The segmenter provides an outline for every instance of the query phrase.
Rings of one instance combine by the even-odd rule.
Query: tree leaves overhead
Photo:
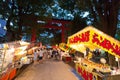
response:
[[[31,14],[35,14],[36,12],[38,13],[44,13],[41,15],[45,14],[45,13],[50,5],[51,5],[53,1],[51,0],[17,0],[18,7],[21,7],[23,12],[26,13]],[[39,15],[40,15],[41,14],[39,14]]]
[[[0,1],[0,5],[2,8],[0,9],[1,13],[0,14],[2,17],[2,18],[7,19],[7,23],[6,28],[7,26],[7,31],[10,31],[10,33],[15,31],[14,29],[17,29],[18,30],[18,34],[14,34],[17,35],[21,35],[22,29],[23,26],[29,26],[33,27],[37,26],[36,22],[37,24],[37,20],[33,20],[36,18],[39,19],[37,18],[38,16],[40,20],[41,19],[45,20],[47,18],[44,18],[47,10],[50,5],[52,4],[52,0],[47,1],[49,0],[3,0],[5,1]],[[14,24],[15,28],[12,26],[14,25],[10,25],[11,23],[16,24],[18,25],[15,25]],[[29,15],[33,15],[31,17],[31,19]],[[22,25],[24,24],[28,24],[30,25]],[[11,39],[15,39],[17,38],[13,38]],[[39,27],[40,25],[40,24],[38,25]],[[8,36],[7,34],[6,36]],[[31,20],[28,20],[29,19]]]
[[[88,21],[93,25],[108,34],[114,36],[117,27],[117,23],[118,19],[117,20],[118,15],[118,11],[120,3],[120,0],[1,0],[0,3],[1,8],[0,9],[0,15],[2,15],[1,19],[2,18],[3,18],[7,20],[7,29],[10,29],[18,32],[18,34],[14,34],[16,35],[20,35],[19,33],[22,33],[22,28],[26,29],[26,31],[29,31],[28,28],[24,28],[24,27],[28,27],[37,29],[42,26],[44,25],[42,24],[37,24],[36,20],[42,20],[46,21],[49,19],[53,18],[62,19],[66,19],[73,20],[73,24],[71,29],[75,32],[72,33],[71,31],[71,35],[72,34],[86,26],[86,22],[88,22]],[[90,14],[85,17],[82,16],[86,13],[84,12],[88,12]],[[10,25],[10,23],[12,23],[15,25]],[[45,28],[44,30],[46,30],[47,31]],[[49,29],[48,31],[50,31],[51,32]],[[77,18],[76,16],[77,14]],[[15,39],[14,37],[13,39]]]
[[[61,4],[63,8],[69,10],[71,6],[72,9],[74,5],[74,10],[73,15],[75,14],[76,15],[77,14],[81,14],[81,12],[85,12],[86,11],[90,13],[88,19],[89,17],[89,21],[91,18],[92,25],[98,28],[104,32],[112,36],[114,36],[117,28],[118,18],[117,20],[118,15],[118,11],[120,7],[120,0],[72,0],[74,1],[73,4],[73,5],[69,6],[69,2],[68,4],[67,1],[68,0],[65,0],[66,3],[64,4],[62,4],[62,1],[64,2],[63,0],[62,0],[61,0]],[[75,13],[76,12],[77,12],[76,14]],[[70,1],[72,2],[71,0]],[[80,11],[77,11],[78,10]]]
[[[90,12],[90,16],[93,17],[94,20],[93,21],[94,25],[98,27],[100,28],[98,29],[100,29],[106,33],[112,36],[116,35],[115,34],[115,33],[117,26],[117,21],[118,21],[117,19],[118,15],[118,11],[120,3],[120,0],[86,0],[88,1],[85,0],[83,1],[80,2],[81,1],[77,1],[81,3],[79,3],[79,5],[82,4],[80,5],[84,4],[83,5],[82,9],[88,10]],[[113,30],[112,32],[110,31]],[[86,1],[86,3],[84,2]]]
[[[70,1],[66,0],[58,0],[58,4],[59,3],[61,8],[68,10],[73,11],[75,6],[75,1],[73,0],[68,0]]]

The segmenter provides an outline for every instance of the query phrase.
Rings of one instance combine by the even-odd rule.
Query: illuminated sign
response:
[[[69,41],[72,45],[72,43],[84,42],[88,42],[90,38],[90,31],[86,31],[86,32],[76,35],[72,38],[69,39]]]
[[[87,71],[83,68],[79,66],[78,67],[78,73],[80,73],[80,74],[84,80],[93,80],[93,74]]]
[[[92,40],[92,42],[98,45],[103,47],[104,48],[108,50],[112,50],[110,51],[113,52],[120,56],[120,46],[117,45],[119,44],[114,44],[116,43],[112,42],[106,38],[104,38],[96,33],[94,33]]]
[[[65,51],[67,51],[71,53],[74,53],[75,51],[75,50],[71,48],[71,47],[64,43],[60,43],[59,46],[59,48]]]
[[[87,42],[88,44],[95,45],[111,53],[112,54],[120,57],[120,45],[119,44],[120,42],[105,34],[104,34],[98,30],[96,29],[92,29],[92,27],[88,27],[89,29],[82,31],[79,32],[81,33],[78,33],[68,38],[68,44],[73,44],[77,45],[78,44]]]

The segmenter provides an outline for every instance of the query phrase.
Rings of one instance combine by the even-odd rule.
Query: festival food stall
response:
[[[25,64],[29,64],[29,60],[26,55],[27,53],[26,48],[27,50],[27,48],[30,43],[22,41],[15,41],[13,42],[12,42],[0,44],[0,80],[12,80],[15,76],[17,72],[17,69],[24,65]]]
[[[59,47],[63,52],[62,57],[64,60],[64,61],[69,62],[71,62],[74,54],[75,53],[75,49],[71,48],[65,43],[61,43],[60,42]]]
[[[38,45],[39,43],[34,44],[36,43],[32,43],[29,45],[28,46],[26,50],[27,52],[26,56],[28,56],[26,57],[30,59],[30,63],[32,63],[34,60],[33,61],[34,57],[34,51],[40,48],[42,46]],[[27,58],[22,58],[25,59]]]
[[[76,63],[76,68],[77,72],[81,75],[84,80],[114,80],[112,79],[116,80],[119,80],[120,78],[120,69],[119,65],[120,51],[120,42],[116,40],[110,36],[95,28],[91,26],[89,26],[87,27],[73,35],[68,37],[68,41],[67,44],[72,48],[76,50],[81,52],[84,56],[85,57],[76,56],[77,61],[73,61]],[[109,65],[109,58],[108,54],[110,54],[116,58],[118,62],[118,67],[115,67],[115,70],[114,67],[114,66]]]

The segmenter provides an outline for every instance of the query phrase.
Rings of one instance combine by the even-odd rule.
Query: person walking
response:
[[[43,49],[40,49],[38,52],[38,61],[39,63],[43,63],[43,53],[44,53]]]
[[[36,49],[34,52],[34,65],[38,64],[37,63],[38,58],[37,60],[38,57],[38,54]]]

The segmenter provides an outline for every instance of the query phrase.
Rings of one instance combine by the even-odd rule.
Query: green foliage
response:
[[[58,2],[61,8],[71,11],[73,11],[75,6],[73,5],[75,5],[75,1],[73,0],[68,0],[70,1],[66,0],[58,0]]]
[[[34,28],[37,29],[37,35],[39,35],[39,33],[44,33],[42,32],[47,31],[50,33],[57,34],[59,35],[58,37],[60,37],[59,32],[58,34],[57,32],[57,31],[46,29],[41,28],[39,28],[45,24],[39,24],[38,25],[37,20],[42,20],[46,21],[54,17],[56,18],[63,19],[71,19],[73,20],[73,24],[70,26],[69,26],[71,29],[72,30],[67,33],[69,33],[68,35],[75,33],[83,28],[87,26],[87,21],[89,21],[94,26],[99,28],[105,32],[111,35],[114,35],[116,30],[117,24],[118,9],[120,4],[120,1],[118,0],[111,0],[111,2],[108,1],[110,0],[4,0],[6,1],[1,0],[0,3],[0,15],[2,15],[2,17],[0,18],[7,19],[8,19],[7,24],[7,29],[9,29],[16,33],[15,36],[17,36],[21,35],[22,32],[28,33],[28,34],[32,32],[30,30]],[[86,12],[86,11],[90,13],[88,16],[84,17],[82,17],[84,12]],[[73,16],[73,18],[69,18],[68,14]],[[10,25],[11,21],[14,25]],[[105,12],[109,12],[109,16],[107,13]],[[53,13],[56,16],[52,16]],[[30,27],[31,28],[26,28],[26,27]],[[54,5],[56,4],[57,6]],[[17,38],[12,38],[15,39]],[[56,37],[55,39],[57,39]],[[23,28],[25,29],[22,29]],[[40,29],[40,32],[39,30]]]

